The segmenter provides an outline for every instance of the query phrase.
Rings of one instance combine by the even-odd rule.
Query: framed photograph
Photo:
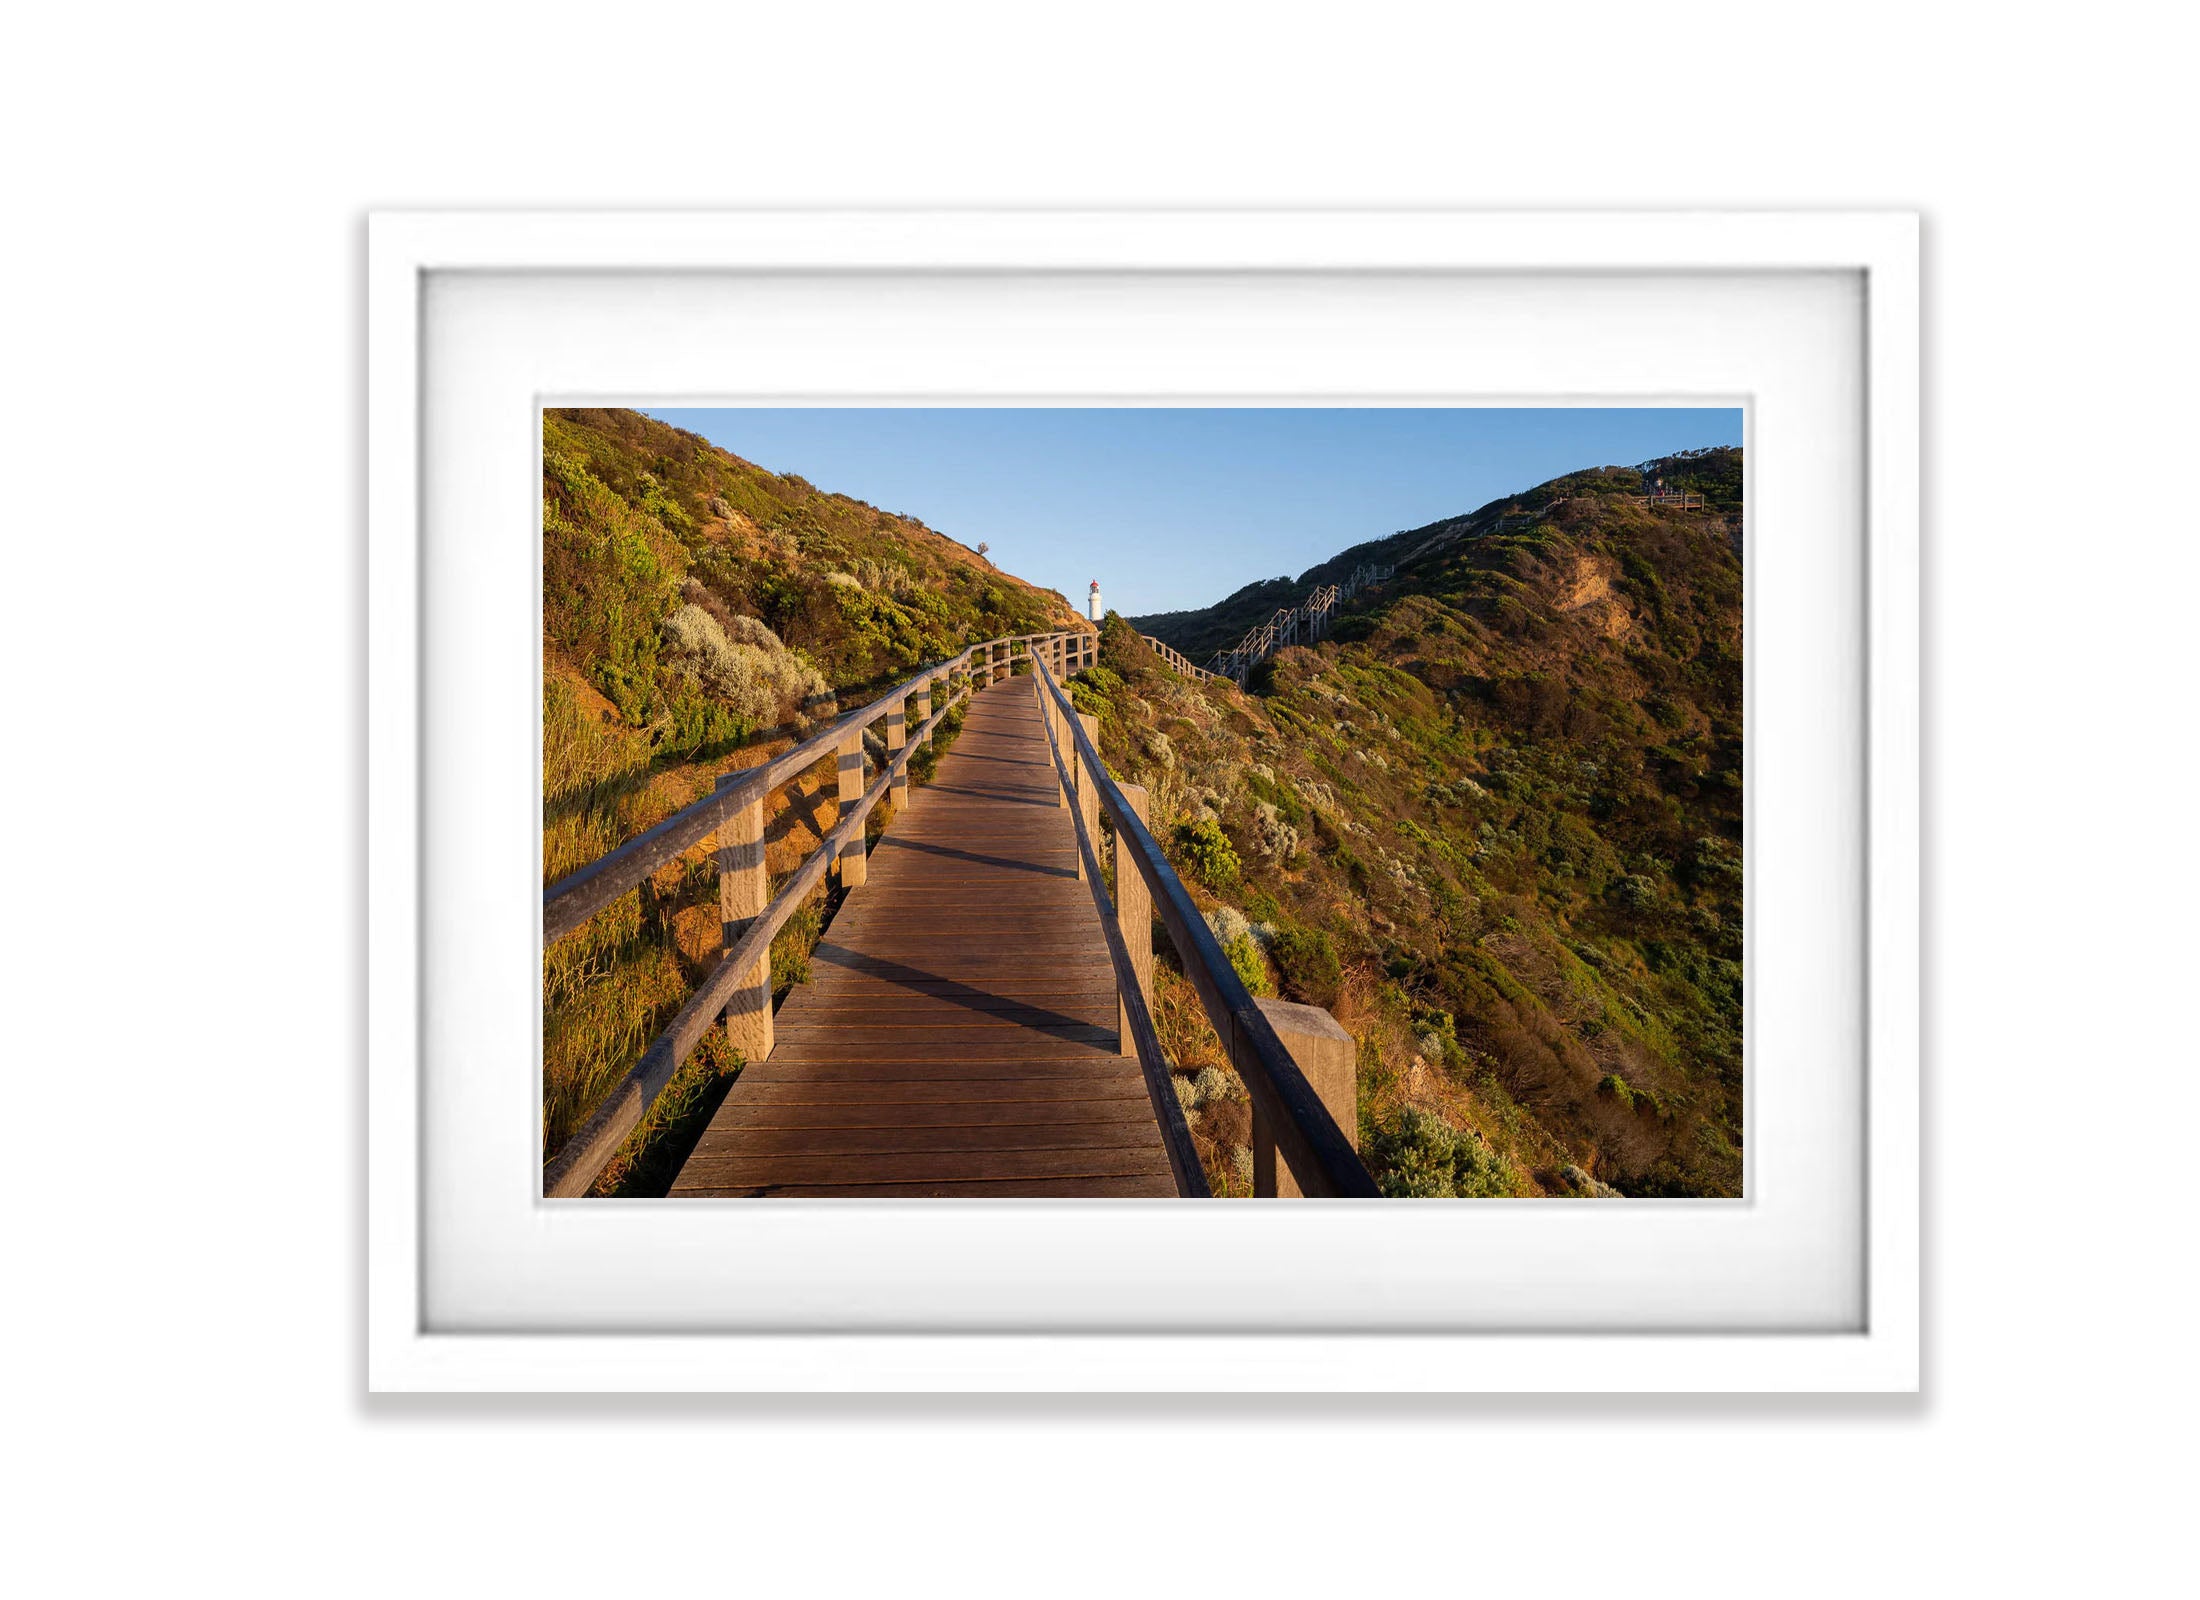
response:
[[[1918,1385],[1917,222],[1909,214],[759,213],[376,215],[369,224],[370,700],[369,1384],[377,1390],[1907,1390]]]

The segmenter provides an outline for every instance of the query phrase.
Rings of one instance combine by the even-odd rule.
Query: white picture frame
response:
[[[1910,1390],[1919,1377],[1918,734],[1918,232],[1911,214],[756,212],[656,214],[380,214],[369,225],[369,782],[368,1383],[380,1390],[1660,1390]],[[812,1295],[796,1311],[737,1328],[674,1316],[695,1256],[652,1257],[649,1235],[678,1225],[647,1207],[610,1247],[619,1261],[672,1280],[640,1321],[532,1314],[518,1289],[505,1319],[486,1298],[462,1316],[434,1312],[454,1270],[492,1279],[496,1261],[522,1257],[530,1233],[557,1232],[531,1196],[504,1196],[505,1244],[451,1246],[449,1222],[465,1210],[430,1188],[431,1097],[424,1093],[425,985],[454,934],[422,938],[445,862],[428,852],[423,796],[438,749],[422,712],[428,613],[439,601],[428,431],[449,406],[428,396],[430,303],[438,288],[567,276],[607,296],[679,303],[679,285],[1046,280],[1117,284],[1309,282],[1610,284],[1832,278],[1856,289],[1859,553],[1861,757],[1855,812],[1862,1011],[1854,1020],[1862,1172],[1855,1177],[1854,1325],[1794,1331],[1709,1300],[1622,1325],[1440,1326],[1409,1316],[1386,1328],[1265,1314],[1171,1325],[1168,1316],[952,1315],[938,1296],[893,1315]],[[1291,1232],[1337,1229],[1335,1210],[1264,1208],[1246,1285],[1272,1280],[1296,1247]],[[924,351],[917,341],[876,378],[847,355],[816,392],[918,395]],[[1045,1220],[1103,1263],[1120,1209]],[[878,1231],[961,1227],[917,1211],[843,1210],[834,1228]],[[1684,1251],[1688,1234],[1728,1226],[1713,1210],[1655,1212],[1659,1250]],[[1288,396],[1289,387],[1236,370],[1206,394]],[[1137,385],[1095,386],[1089,373],[1060,392],[1119,398]],[[495,473],[499,508],[536,491]],[[1197,1294],[1182,1282],[1155,1285],[1156,1305]],[[540,432],[533,409],[496,420]],[[656,397],[695,397],[694,378]],[[454,1128],[431,1135],[448,1162]],[[445,650],[438,671],[470,670]],[[585,398],[569,380],[550,400]],[[595,392],[631,401],[631,384]]]

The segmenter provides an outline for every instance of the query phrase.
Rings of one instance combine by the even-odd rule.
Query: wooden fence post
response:
[[[1062,752],[1068,771],[1068,781],[1061,786],[1058,797],[1060,806],[1067,808],[1075,804],[1075,785],[1076,771],[1074,749],[1068,727],[1067,717],[1050,693],[1048,700],[1053,719],[1056,745]],[[1062,680],[1058,674],[1055,680],[1055,687],[1061,686]]]
[[[1150,1015],[1153,1001],[1153,962],[1151,894],[1126,845],[1123,830],[1117,829],[1114,846],[1114,916]],[[1119,782],[1118,790],[1141,823],[1148,819],[1148,793],[1143,786]],[[1119,1052],[1126,1057],[1136,1057],[1127,1004],[1119,994]]]
[[[1356,1068],[1357,1048],[1352,1038],[1324,1008],[1259,997],[1255,1002],[1348,1141],[1357,1149]],[[1252,1143],[1255,1197],[1302,1197],[1303,1191],[1286,1162],[1279,1162],[1272,1130],[1256,1103],[1253,1110]]]
[[[907,738],[906,700],[888,710],[885,719],[885,760],[889,765],[905,746]],[[889,797],[895,813],[900,814],[908,806],[909,786],[906,765],[890,784]]]
[[[914,703],[913,721],[916,728],[922,730],[932,715],[932,689],[931,680],[927,680],[925,684],[912,694]],[[951,672],[942,682],[942,703],[952,699],[953,681]],[[918,739],[920,746],[930,742],[930,732],[919,732]]]
[[[1088,770],[1072,738],[1064,737],[1072,777],[1076,780],[1078,810],[1096,859],[1100,848],[1098,788],[1095,774]],[[1099,737],[1099,722],[1096,716],[1079,713],[1076,719],[1097,752]],[[1080,850],[1076,862],[1078,878],[1082,881],[1086,875],[1084,856]]]
[[[760,794],[756,800],[736,812],[720,830],[718,856],[723,952],[730,952],[748,930],[751,920],[766,909],[770,895],[764,836],[764,797]],[[770,955],[768,948],[729,998],[723,1013],[729,1045],[751,1064],[768,1059],[774,1044]],[[723,789],[748,774],[739,771],[720,777],[716,787]]]
[[[843,821],[855,810],[864,793],[865,757],[861,728],[851,730],[840,742],[837,759],[839,816]],[[843,891],[852,890],[863,885],[867,878],[867,849],[862,830],[858,829],[841,849],[837,864]]]

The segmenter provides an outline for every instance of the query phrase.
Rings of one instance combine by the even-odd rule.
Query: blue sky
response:
[[[1106,604],[1127,615],[1208,605],[1256,578],[1295,575],[1353,544],[1452,516],[1581,467],[1630,464],[1681,449],[1743,442],[1740,409],[1419,408],[1405,409],[712,408],[649,411],[767,468],[911,517],[972,546],[987,541],[994,564],[1033,583],[1061,590],[1082,609],[1088,581],[1098,578]]]

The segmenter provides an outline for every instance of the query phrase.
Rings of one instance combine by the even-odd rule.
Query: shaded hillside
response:
[[[1063,598],[994,569],[973,551],[918,522],[762,469],[691,434],[629,410],[546,411],[543,440],[544,881],[551,882],[622,843],[708,791],[720,774],[769,759],[852,699],[987,637],[1079,625]],[[714,866],[697,850],[546,953],[543,1132],[547,1154],[574,1130],[715,962],[720,938]],[[734,1066],[715,1030],[627,1155],[606,1171],[604,1189],[650,1188],[670,1158],[662,1141],[711,1107]],[[775,796],[766,832],[773,872],[790,871],[833,824],[838,811],[828,763]],[[803,911],[774,947],[774,968],[782,983],[801,976],[827,907],[821,899]],[[948,742],[943,736],[913,764],[920,782]]]
[[[1156,826],[1249,980],[1333,1009],[1360,1041],[1364,1150],[1392,1193],[1739,1194],[1742,1162],[1742,584],[1736,537],[1741,452],[1724,450],[1681,462],[1713,508],[1688,512],[1637,503],[1641,469],[1588,471],[1343,555],[1301,580],[1315,582],[1378,551],[1398,575],[1348,608],[1329,642],[1281,652],[1248,695],[1178,679],[1120,618],[1105,628],[1103,665],[1077,684],[1113,767],[1151,788]],[[1184,1067],[1212,1066],[1187,1089],[1211,1168],[1227,1182],[1244,1142],[1244,1109],[1195,1017],[1164,996]],[[1188,652],[1246,607],[1244,591],[1209,613],[1139,621]]]

